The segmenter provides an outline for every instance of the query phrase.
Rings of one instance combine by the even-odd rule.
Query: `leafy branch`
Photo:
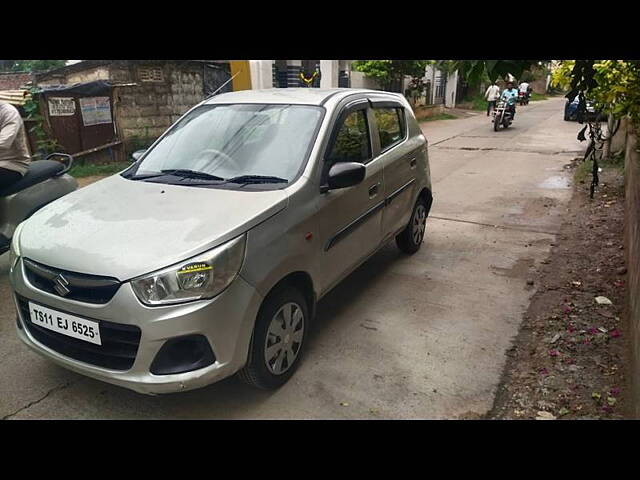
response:
[[[28,89],[30,95],[27,98],[23,107],[27,116],[27,120],[31,120],[35,122],[33,126],[28,131],[36,136],[36,147],[38,152],[46,155],[57,150],[60,146],[56,140],[50,138],[44,127],[44,118],[40,111],[40,104],[37,98],[40,89],[33,87]]]

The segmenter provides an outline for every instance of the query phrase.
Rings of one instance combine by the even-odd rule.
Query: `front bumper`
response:
[[[226,290],[213,299],[160,307],[148,307],[139,302],[129,283],[124,283],[108,303],[99,305],[70,300],[36,289],[26,278],[21,258],[10,277],[15,294],[37,304],[88,319],[135,326],[141,330],[139,345],[131,368],[125,371],[104,368],[66,356],[39,342],[25,326],[26,319],[18,303],[18,298],[14,295],[19,321],[23,327],[17,329],[19,337],[33,350],[64,367],[87,376],[146,394],[157,394],[184,391],[203,387],[234,374],[245,365],[254,323],[263,297],[239,275]],[[207,367],[184,373],[165,375],[153,375],[150,369],[156,355],[167,340],[187,335],[203,335],[208,340],[216,358],[215,362]]]

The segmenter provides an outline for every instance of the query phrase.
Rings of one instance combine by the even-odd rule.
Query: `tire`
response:
[[[564,121],[569,121],[571,120],[569,115],[565,112],[564,115]]]
[[[497,113],[494,119],[494,131],[498,131],[502,119],[502,115]]]
[[[428,205],[424,198],[419,197],[414,207],[409,223],[401,233],[396,236],[396,244],[401,251],[408,254],[414,254],[419,250],[423,242],[426,228],[426,220],[428,213]]]
[[[247,363],[243,369],[238,372],[238,377],[244,382],[254,387],[266,390],[273,390],[283,385],[291,378],[298,366],[304,350],[309,329],[309,314],[310,308],[303,294],[296,288],[287,283],[273,291],[268,295],[259,311],[254,329]],[[294,326],[283,328],[284,321],[289,324],[290,320]],[[293,360],[289,364],[289,355],[293,356]],[[282,332],[282,337],[276,334]]]

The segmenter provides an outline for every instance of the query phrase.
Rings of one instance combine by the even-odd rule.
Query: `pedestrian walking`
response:
[[[487,111],[487,116],[489,116],[492,109],[495,109],[496,102],[500,96],[500,89],[497,85],[497,82],[494,81],[487,89],[485,93],[485,98],[488,102]]]
[[[23,122],[19,112],[13,105],[5,102],[0,102],[0,189],[4,188],[18,181],[27,173],[30,157],[27,145],[27,140]]]

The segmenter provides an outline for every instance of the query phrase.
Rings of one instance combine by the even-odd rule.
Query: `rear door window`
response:
[[[382,152],[396,144],[400,143],[405,137],[405,130],[404,113],[401,108],[374,108],[373,110],[377,124],[380,141],[380,146]]]

